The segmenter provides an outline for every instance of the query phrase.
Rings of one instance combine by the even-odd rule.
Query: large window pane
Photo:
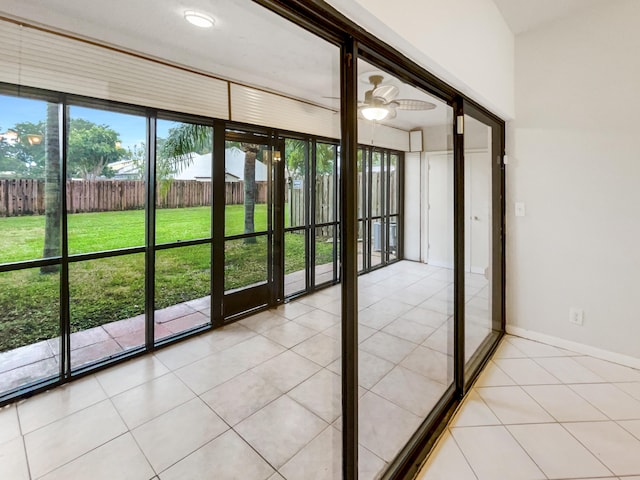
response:
[[[62,165],[61,161],[59,117],[60,109],[59,104],[5,95],[0,96],[0,264],[61,256],[62,235],[61,224]],[[4,392],[36,382],[58,376],[60,369],[59,356],[60,340],[59,336],[60,314],[60,266],[56,264],[0,273],[0,392]]]
[[[60,342],[59,333],[59,293],[60,283],[59,266],[45,269],[35,268],[0,273],[0,394],[7,391],[41,380],[57,376],[60,370],[59,359]]]
[[[212,175],[212,145],[213,127],[203,125],[162,120],[157,120],[158,137],[156,143],[157,152],[155,169],[156,177],[156,244],[169,243],[211,237]]]
[[[114,356],[126,350],[142,346],[145,341],[145,326],[144,317],[145,305],[144,286],[145,258],[144,254],[135,254],[71,263],[69,269],[70,312],[71,324],[71,364],[73,368]]]
[[[195,246],[171,248],[156,251],[155,265],[156,269],[155,280],[155,339],[159,339],[181,333],[190,329],[210,323],[211,265],[211,247],[209,243]]]
[[[145,214],[146,192],[145,172],[146,164],[146,121],[144,117],[72,105],[69,109],[69,129],[67,147],[67,212],[69,253],[74,254],[117,249],[144,245],[145,235]]]
[[[0,263],[5,263],[50,257],[61,256],[61,191],[62,168],[59,141],[60,128],[58,124],[59,106],[54,103],[4,95],[0,95],[0,233]]]

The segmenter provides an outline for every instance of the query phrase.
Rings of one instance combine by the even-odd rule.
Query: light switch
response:
[[[516,202],[515,205],[515,216],[517,217],[521,217],[525,216],[525,204],[522,202]]]

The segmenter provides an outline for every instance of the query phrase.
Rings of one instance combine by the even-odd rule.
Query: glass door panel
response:
[[[475,360],[480,359],[501,328],[501,292],[500,209],[500,150],[497,124],[472,109],[473,113],[464,115],[464,177],[465,243],[464,247],[465,293],[465,361],[467,365],[465,374],[468,378],[474,369]]]
[[[374,455],[373,460],[379,460],[376,472],[366,478],[383,476],[384,466],[392,462],[441,400],[451,392],[454,379],[454,316],[453,262],[425,263],[426,251],[414,261],[391,262],[397,255],[401,211],[398,172],[404,157],[400,153],[387,149],[389,128],[404,122],[429,137],[431,152],[425,151],[413,158],[415,162],[427,161],[437,146],[446,145],[453,131],[453,108],[432,96],[407,84],[390,74],[384,73],[380,82],[388,92],[397,91],[398,98],[414,99],[416,105],[425,105],[424,111],[406,112],[389,104],[389,118],[376,123],[359,121],[371,127],[371,146],[362,146],[358,164],[359,188],[359,218],[362,222],[364,271],[358,278],[359,381],[363,392],[359,398],[359,443]],[[445,149],[439,178],[418,179],[419,189],[431,188],[431,181],[437,182],[439,203],[431,205],[430,210],[420,203],[428,194],[422,191],[405,206],[420,222],[429,225],[428,229],[416,228],[415,243],[430,243],[436,236],[443,249],[453,251],[453,196],[454,184],[447,160],[448,153]],[[361,60],[358,64],[360,81],[358,98],[366,109],[367,92],[374,88],[365,79],[379,77],[380,69]],[[436,207],[441,223],[432,227],[429,216]],[[427,172],[428,168],[419,168],[418,172]]]
[[[233,315],[268,303],[273,287],[273,196],[272,147],[264,142],[264,136],[253,136],[247,133],[234,131],[229,133],[225,146],[225,252],[224,287],[225,291],[224,308],[225,316]]]

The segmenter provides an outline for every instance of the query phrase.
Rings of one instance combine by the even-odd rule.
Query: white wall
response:
[[[425,212],[421,200],[421,188],[423,188],[423,178],[421,152],[406,152],[405,156],[404,169],[405,173],[404,196],[404,258],[409,260],[418,261],[424,261],[421,249],[421,231],[424,220]]]
[[[514,117],[513,53],[514,45],[513,35],[492,0],[327,0],[332,5],[371,33],[388,43],[425,68],[505,119]]]
[[[507,147],[512,163],[507,168],[507,316],[509,327],[567,340],[638,359],[640,354],[640,177],[640,3],[636,0],[611,0],[601,7],[594,7],[580,14],[516,37],[516,120],[509,125]],[[570,307],[584,308],[584,326],[568,323]],[[514,201],[525,202],[526,217],[514,217]]]

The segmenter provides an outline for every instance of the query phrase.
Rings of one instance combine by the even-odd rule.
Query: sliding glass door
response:
[[[464,313],[465,377],[470,381],[485,357],[487,351],[504,329],[503,306],[503,217],[503,184],[504,168],[502,153],[504,149],[500,125],[485,113],[471,105],[465,105],[464,126],[464,287],[465,294]]]
[[[275,219],[274,202],[275,190],[273,170],[277,162],[273,159],[274,148],[271,137],[261,134],[245,132],[237,130],[228,130],[226,135],[225,156],[224,278],[224,316],[229,317],[261,306],[268,305],[276,288],[274,250],[274,223]]]

